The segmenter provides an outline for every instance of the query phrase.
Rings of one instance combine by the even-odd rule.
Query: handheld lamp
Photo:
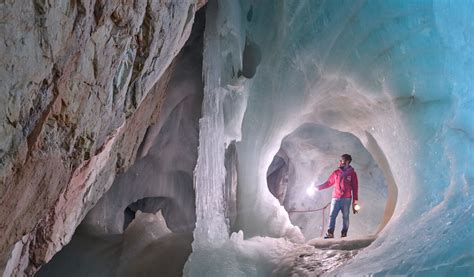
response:
[[[308,196],[312,196],[314,195],[316,190],[311,186],[306,190],[306,192]]]

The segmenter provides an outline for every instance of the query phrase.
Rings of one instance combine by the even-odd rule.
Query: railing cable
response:
[[[291,213],[298,213],[309,212],[313,212],[322,211],[322,227],[320,236],[323,236],[325,228],[325,209],[329,207],[331,203],[332,202],[328,202],[324,207],[318,209],[306,210],[292,210],[288,212]]]

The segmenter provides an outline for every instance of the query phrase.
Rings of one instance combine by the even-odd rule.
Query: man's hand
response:
[[[353,207],[353,213],[356,214],[357,214],[360,208],[358,204],[358,201],[357,200],[353,200],[353,204],[352,209]]]

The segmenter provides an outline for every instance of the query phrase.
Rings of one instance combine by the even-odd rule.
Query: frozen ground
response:
[[[52,261],[46,265],[38,272],[37,276],[182,276],[184,264],[191,252],[192,233],[171,233],[152,215],[141,214],[128,228],[124,236],[91,236],[79,231],[73,241],[54,257]],[[233,238],[222,247],[214,250],[206,258],[214,261],[215,266],[220,269],[211,276],[313,276],[331,272],[354,257],[362,249],[371,243],[375,237],[350,237],[343,239],[324,240],[319,238],[311,240],[304,244],[294,244],[285,239],[269,238],[258,237],[243,241],[239,234],[235,234]],[[228,261],[234,258],[240,262],[242,267],[237,272]],[[201,276],[210,276],[208,272]]]
[[[278,276],[318,276],[326,273],[331,274],[329,273],[356,256],[362,250],[375,240],[375,236],[358,237],[349,237],[341,239],[326,239],[318,238],[311,240],[297,248],[294,251],[283,257],[271,274]]]
[[[136,219],[130,224],[123,235],[92,235],[80,229],[75,234],[73,240],[36,274],[36,276],[75,276],[79,277],[86,276],[164,276],[182,276],[182,270],[191,251],[192,233],[172,233],[164,224],[164,220],[160,213],[156,215],[142,213],[137,215]]]

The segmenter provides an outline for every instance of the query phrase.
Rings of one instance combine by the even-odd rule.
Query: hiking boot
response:
[[[332,232],[328,231],[325,236],[324,239],[330,239],[334,238],[334,234]]]

